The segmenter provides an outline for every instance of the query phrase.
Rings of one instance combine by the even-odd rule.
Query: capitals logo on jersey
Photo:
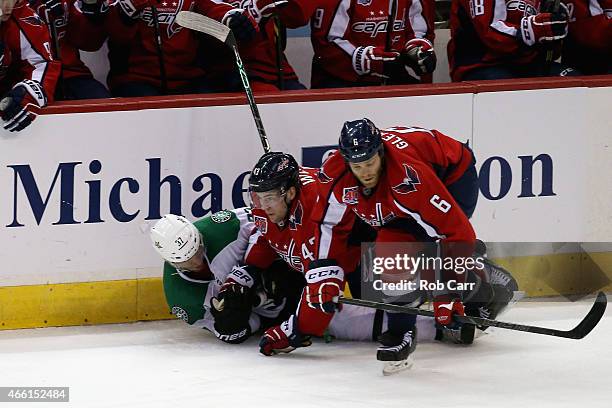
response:
[[[267,218],[255,215],[253,217],[256,228],[263,234],[267,234]]]
[[[304,268],[300,256],[294,255],[294,251],[296,247],[295,241],[292,238],[288,245],[286,243],[285,245],[277,244],[268,241],[270,245],[276,252],[283,261],[284,261],[291,267],[297,271],[304,272]]]
[[[378,202],[375,205],[375,214],[368,215],[364,213],[359,213],[355,208],[354,213],[365,222],[374,227],[381,227],[388,223],[392,220],[396,218],[396,216],[393,211],[391,211],[385,215],[383,212],[382,203]]]
[[[183,28],[175,22],[176,15],[183,9],[184,0],[164,0],[158,4],[157,11],[157,20],[160,25],[164,24],[167,25],[167,35],[169,39]],[[142,11],[140,18],[147,23],[148,27],[153,27],[155,23],[153,16],[152,9],[148,7]]]
[[[298,226],[302,225],[303,213],[304,213],[302,205],[300,201],[299,200],[294,211],[289,217],[288,221],[290,230],[297,230],[297,226]]]
[[[353,187],[348,187],[343,189],[342,200],[342,202],[347,203],[345,204],[353,205],[358,203],[359,189],[358,185]]]
[[[401,183],[397,185],[392,188],[395,192],[402,194],[407,194],[413,192],[417,190],[416,185],[421,184],[418,174],[410,165],[403,164],[406,176]]]

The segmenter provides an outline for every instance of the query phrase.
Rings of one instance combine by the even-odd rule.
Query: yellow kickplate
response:
[[[164,298],[161,278],[139,279],[77,283],[0,287],[0,329],[32,328],[39,327],[131,322],[141,320],[155,320],[172,318]]]

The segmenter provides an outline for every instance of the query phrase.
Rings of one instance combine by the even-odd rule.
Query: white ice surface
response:
[[[320,340],[312,346],[286,355],[264,357],[257,352],[257,338],[236,346],[222,344],[206,332],[191,328],[178,321],[151,322],[130,324],[6,331],[0,332],[0,386],[70,386],[70,403],[54,403],[53,407],[69,406],[90,407],[246,407],[286,408],[387,407],[532,407],[579,408],[612,407],[612,314],[608,308],[606,315],[590,335],[578,341],[497,329],[478,338],[472,346],[456,346],[424,341],[420,343],[415,354],[416,365],[412,370],[389,377],[382,377],[380,363],[375,360],[375,344],[341,341],[325,344]],[[572,328],[589,309],[590,303],[550,303],[531,302],[517,305],[503,316],[504,320],[564,329]],[[50,403],[0,403],[0,407],[44,407]]]

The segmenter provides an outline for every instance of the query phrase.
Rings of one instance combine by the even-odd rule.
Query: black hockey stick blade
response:
[[[484,326],[497,327],[511,330],[520,331],[553,336],[572,339],[581,339],[591,332],[604,315],[607,305],[607,297],[603,292],[599,292],[595,301],[590,310],[580,323],[572,329],[567,331],[507,322],[468,316],[455,316],[454,319],[461,323],[473,324],[479,326]],[[341,298],[339,303],[349,304],[389,311],[399,312],[424,316],[434,317],[433,311],[405,306],[370,301],[366,300]]]

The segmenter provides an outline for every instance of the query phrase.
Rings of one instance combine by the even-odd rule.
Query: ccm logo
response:
[[[331,277],[336,277],[341,278],[341,269],[328,269],[324,270],[317,270],[306,273],[306,278],[308,282],[319,281],[323,279]]]

